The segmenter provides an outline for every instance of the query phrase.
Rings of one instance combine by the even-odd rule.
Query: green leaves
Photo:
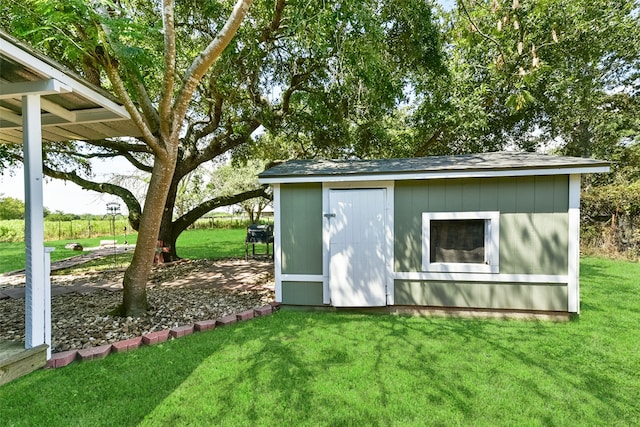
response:
[[[24,202],[18,199],[10,197],[3,197],[3,193],[0,193],[0,220],[24,219],[25,213],[25,207]]]
[[[533,103],[535,99],[531,93],[527,90],[521,90],[508,96],[506,100],[505,105],[512,110],[519,111],[525,108],[529,105]]]
[[[520,0],[516,6],[512,0],[464,1],[458,2],[459,8],[452,12],[446,28],[449,80],[445,85],[430,86],[427,82],[420,90],[429,106],[422,105],[416,112],[421,113],[433,112],[431,117],[421,116],[426,136],[437,134],[432,129],[443,129],[432,148],[438,151],[475,150],[501,149],[507,146],[525,149],[544,149],[551,140],[566,154],[608,158],[618,145],[638,135],[638,121],[634,119],[640,85],[637,75],[640,63],[640,24],[637,18],[637,2],[529,0]]]

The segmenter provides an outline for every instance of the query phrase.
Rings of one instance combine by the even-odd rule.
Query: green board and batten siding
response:
[[[395,272],[420,272],[422,267],[422,212],[463,212],[500,211],[500,273],[546,274],[567,274],[568,228],[568,176],[540,176],[533,177],[462,179],[407,181],[396,181],[394,190],[395,204]],[[533,266],[531,259],[547,259],[547,265]]]
[[[500,214],[500,273],[507,274],[533,274],[566,275],[568,262],[568,213],[552,213],[512,214]]]
[[[454,282],[442,282],[437,281],[429,282],[396,280],[395,285],[395,305],[414,305],[438,307],[454,307],[496,309],[530,310],[553,311],[567,311],[567,285],[549,284],[504,283]]]
[[[282,297],[283,303],[293,305],[323,305],[323,286],[322,282],[294,281],[282,281]]]
[[[303,184],[281,184],[280,209],[282,274],[322,275],[323,248],[322,233],[322,185],[315,183]],[[286,304],[299,305],[319,305],[323,304],[322,282],[294,281],[282,281],[282,302]]]
[[[568,239],[568,176],[537,176],[531,177],[399,181],[395,182],[395,272],[420,272],[422,259],[422,212],[500,211],[500,274],[534,274],[567,275]],[[512,308],[550,310],[566,310],[566,284],[548,284],[462,283],[395,280],[395,305],[461,306],[473,305],[495,308]],[[322,185],[315,183],[281,185],[281,208],[282,274],[322,275]],[[322,305],[322,282],[282,281],[283,303],[297,305]]]
[[[568,262],[568,175],[548,176],[434,180],[430,181],[397,181],[395,187],[395,272],[420,272],[422,259],[422,212],[459,212],[500,211],[500,274],[529,274],[566,275]],[[419,281],[395,280],[395,305],[416,305],[524,309],[562,311],[567,309],[567,284],[494,283]]]

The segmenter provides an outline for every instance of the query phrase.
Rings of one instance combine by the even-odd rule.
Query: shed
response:
[[[376,160],[292,160],[269,169],[259,175],[259,182],[273,185],[275,218],[274,229],[274,252],[276,300],[285,305],[335,307],[378,307],[420,309],[458,309],[496,312],[505,311],[530,312],[579,313],[579,221],[581,174],[609,171],[608,163],[600,160],[529,153],[494,152],[468,155]]]

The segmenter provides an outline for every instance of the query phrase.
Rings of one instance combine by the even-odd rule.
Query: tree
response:
[[[25,204],[20,200],[15,198],[9,197],[1,197],[4,195],[0,194],[0,220],[24,219],[25,215]]]
[[[12,0],[2,3],[2,25],[61,60],[94,83],[114,92],[125,104],[144,136],[137,140],[71,142],[47,145],[45,173],[52,177],[71,180],[85,188],[117,195],[127,204],[132,225],[144,237],[125,278],[124,308],[129,314],[143,311],[147,302],[143,287],[157,238],[169,243],[176,257],[175,244],[178,235],[199,217],[218,206],[231,205],[266,193],[262,187],[238,194],[206,200],[177,218],[173,216],[180,182],[204,164],[253,143],[253,134],[261,128],[271,135],[304,136],[316,147],[345,156],[373,150],[366,129],[381,128],[380,122],[406,98],[405,88],[416,75],[434,72],[440,65],[440,46],[438,28],[429,3],[419,0],[323,2],[260,0],[253,6],[251,16],[239,30],[236,38],[219,43],[216,37],[229,12],[227,3],[205,2],[195,7],[188,3],[164,1],[159,11],[154,2],[139,0],[112,2],[58,1]],[[152,174],[142,212],[141,203],[126,187],[91,180],[88,159],[122,156],[139,169]],[[214,64],[210,43],[219,47],[228,42],[230,46]],[[249,2],[238,2],[241,11]],[[233,18],[242,15],[237,6]]]
[[[2,144],[0,144],[0,173],[2,173],[4,169],[13,165],[15,161],[16,160],[12,160],[12,156],[10,155],[10,151],[6,145]]]
[[[252,14],[226,52],[213,66],[195,90],[195,97],[186,116],[175,168],[165,205],[159,238],[171,246],[169,257],[177,258],[176,240],[180,233],[202,215],[217,207],[241,202],[250,198],[265,195],[265,189],[259,187],[235,195],[205,200],[186,211],[175,205],[183,182],[203,165],[262,142],[252,136],[261,129],[269,135],[309,141],[316,153],[333,157],[372,155],[385,146],[384,121],[407,96],[404,90],[417,76],[440,69],[439,29],[430,4],[420,0],[377,0],[336,2],[276,1],[262,0],[253,5]],[[137,100],[144,116],[152,124],[157,122],[157,101],[162,91],[157,64],[162,63],[159,33],[153,28],[160,28],[151,6],[143,1],[132,4],[120,2],[129,7],[110,28],[113,54],[120,68],[128,70],[122,81]],[[85,188],[117,195],[126,203],[133,228],[138,227],[142,203],[124,186],[91,181],[87,159],[123,156],[141,171],[150,172],[152,153],[147,145],[123,141],[91,141],[87,144],[69,143],[47,146],[45,174],[53,177],[70,180]],[[52,6],[52,2],[44,2],[36,17],[16,1],[13,6],[23,12],[7,23],[34,43],[69,59],[68,64],[86,76],[95,75],[91,50],[78,53],[74,46],[78,38],[86,37],[82,14],[74,13],[71,25],[63,26],[59,21],[68,19],[68,4]],[[178,52],[178,65],[188,61],[182,55],[201,48],[204,40],[219,27],[224,8],[214,3],[205,3],[199,9],[179,4],[176,37],[182,47]],[[47,19],[40,27],[51,28],[51,34],[31,32],[34,19]],[[370,137],[374,129],[378,137],[375,141]],[[139,35],[152,27],[141,41]],[[64,31],[64,39],[59,41],[59,31]],[[136,44],[123,44],[133,38]]]
[[[558,148],[563,154],[609,158],[615,152],[622,151],[637,136],[640,123],[637,118],[639,79],[640,22],[637,18],[638,1],[612,2],[604,0],[574,1],[488,0],[481,1],[459,0],[457,6],[447,18],[446,45],[448,72],[437,79],[426,80],[418,86],[419,103],[413,116],[418,134],[414,154],[432,154],[495,150],[511,147],[527,150]]]
[[[103,10],[93,9],[94,4],[77,1],[69,2],[34,2],[37,9],[56,15],[57,19],[71,21],[70,31],[78,32],[81,55],[85,66],[93,71],[103,70],[112,89],[123,103],[142,135],[139,143],[132,144],[130,148],[143,152],[153,160],[150,165],[151,177],[139,223],[138,238],[132,261],[125,273],[123,282],[124,292],[122,311],[128,315],[139,315],[147,310],[146,285],[153,259],[166,200],[170,190],[180,147],[180,136],[183,131],[184,121],[198,85],[212,64],[218,59],[237,31],[251,4],[251,0],[238,0],[225,23],[214,33],[207,36],[208,42],[197,47],[190,45],[188,55],[179,59],[175,20],[175,3],[170,0],[163,0],[160,10],[153,12],[154,24],[159,25],[161,20],[161,31],[150,31],[157,36],[161,36],[161,45],[157,37],[150,38],[162,46],[162,70],[156,107],[151,102],[152,95],[141,78],[142,70],[133,63],[137,54],[130,55],[123,51],[127,46],[125,37],[129,31],[140,30],[135,26],[151,24],[144,14],[132,14],[112,3],[102,3]],[[124,21],[132,18],[132,26],[125,25]],[[118,147],[129,143],[115,142]],[[149,5],[147,11],[151,12],[153,6]]]
[[[264,169],[264,163],[255,160],[251,160],[243,165],[238,162],[225,165],[218,167],[211,175],[211,179],[206,188],[213,193],[215,197],[226,197],[245,192],[250,190],[259,186],[257,174]],[[264,197],[257,197],[238,203],[242,209],[248,216],[251,223],[257,223],[263,210],[270,203],[270,198]]]

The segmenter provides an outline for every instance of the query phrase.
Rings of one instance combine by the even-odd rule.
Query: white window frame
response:
[[[471,273],[499,273],[499,233],[500,227],[499,223],[500,213],[497,211],[483,211],[479,212],[422,212],[422,270],[428,272],[448,272]],[[473,263],[452,263],[430,262],[430,222],[433,220],[473,220],[476,219],[481,219],[485,220],[485,264]]]

